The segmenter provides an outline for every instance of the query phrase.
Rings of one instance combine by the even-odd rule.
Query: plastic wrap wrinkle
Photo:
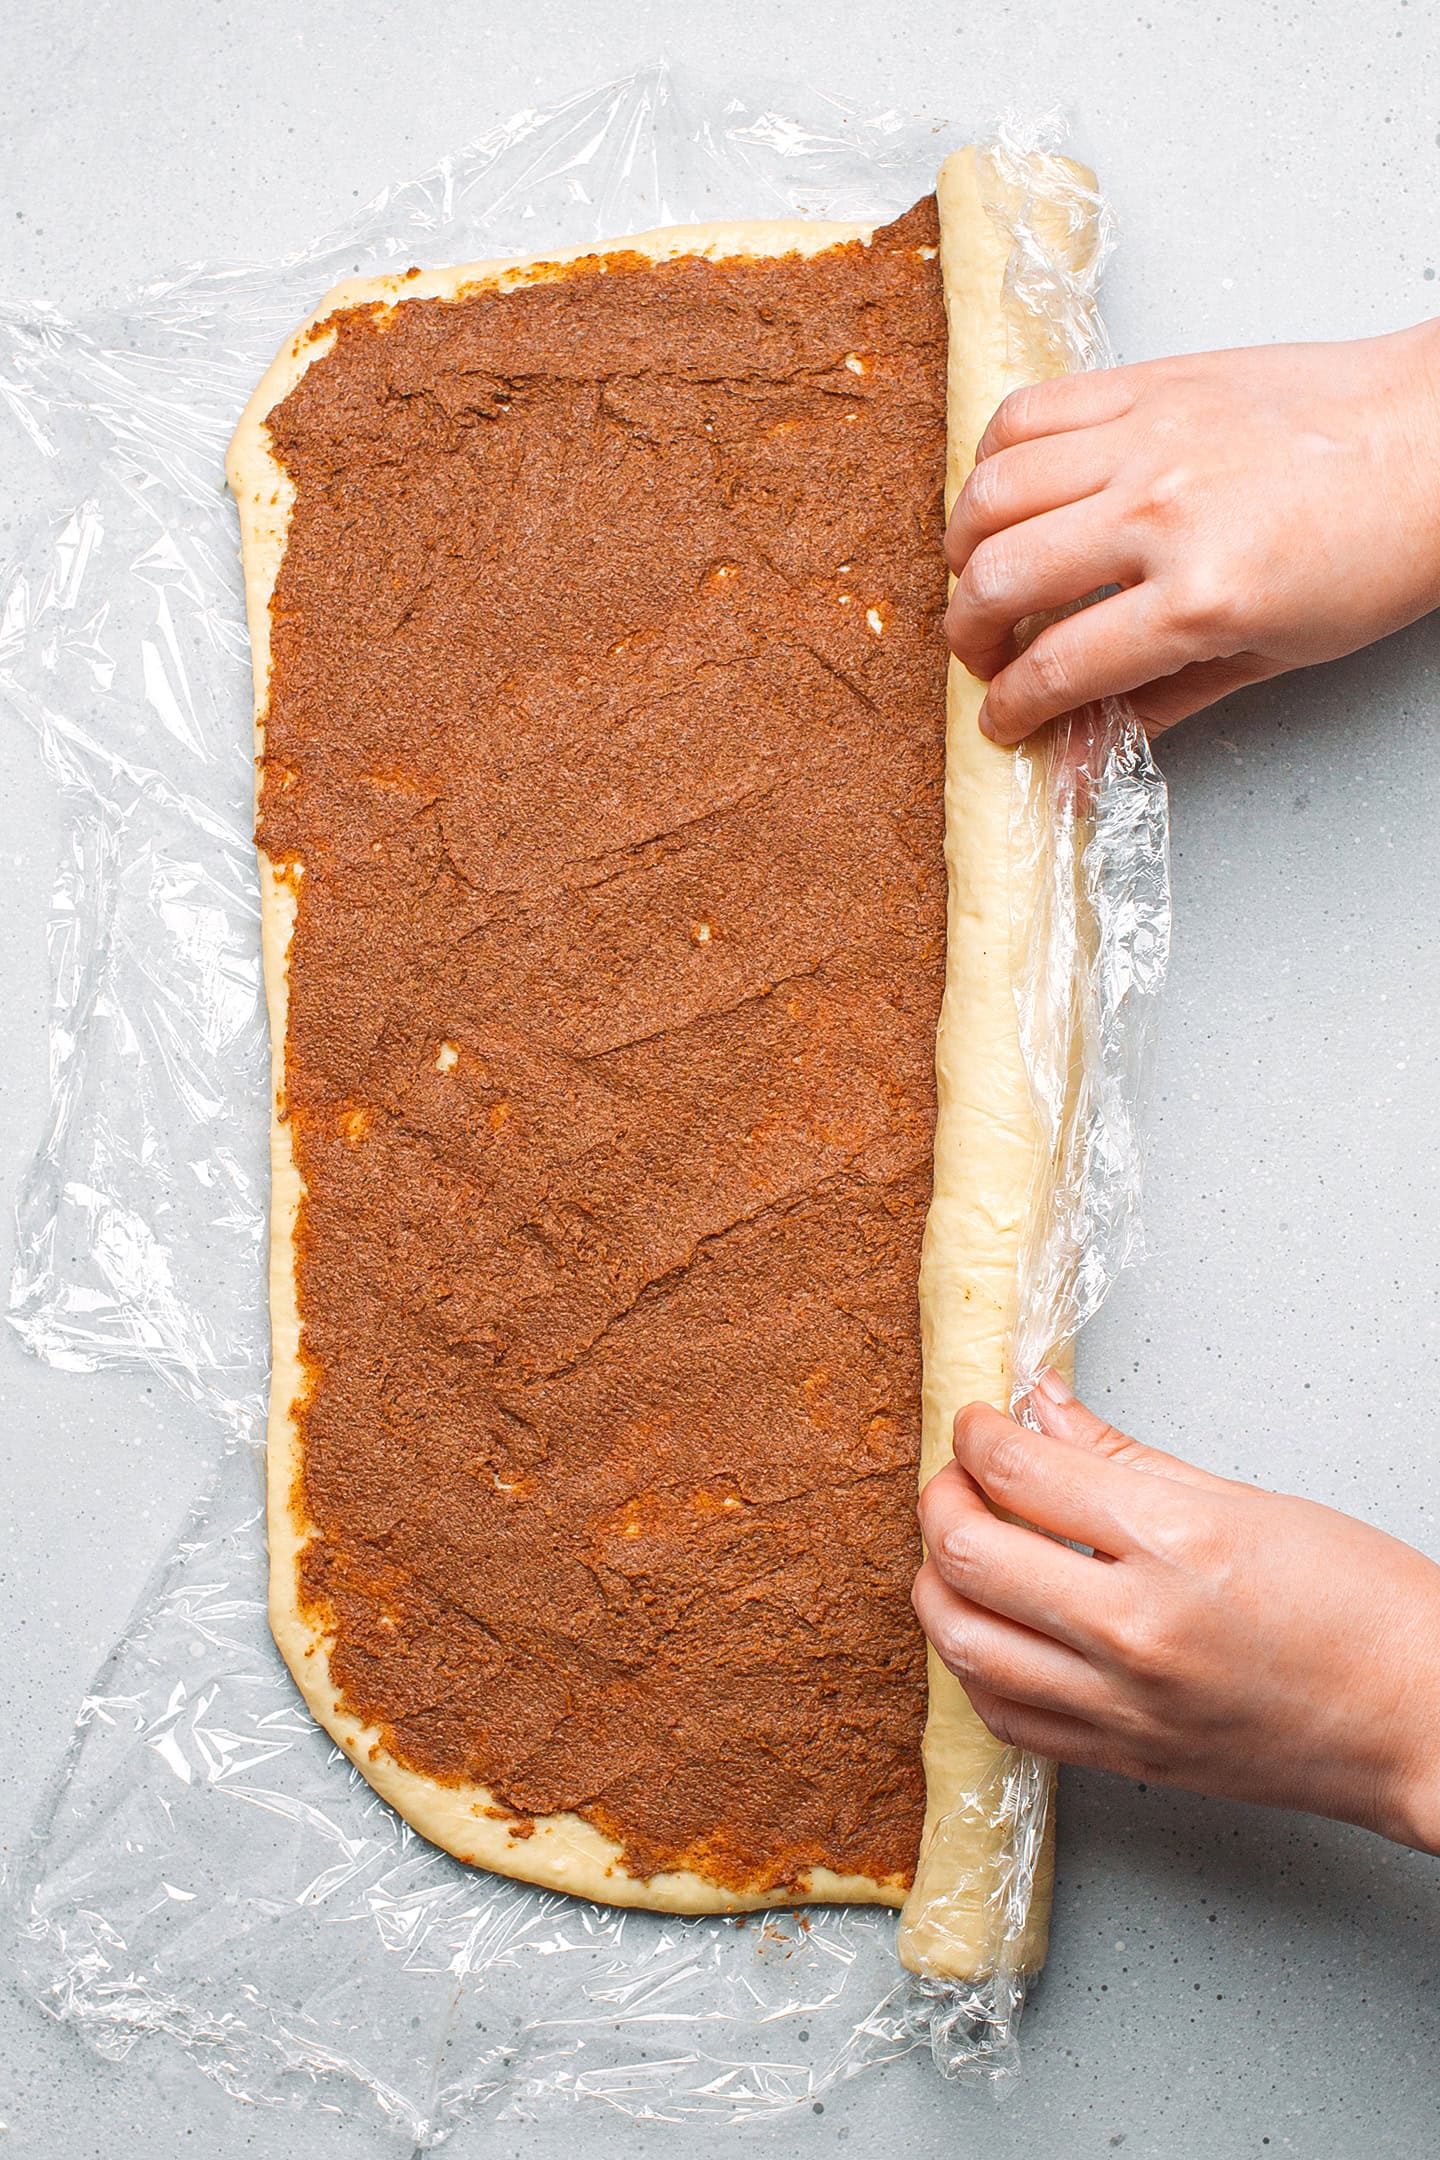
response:
[[[1023,1985],[1005,1951],[1020,1939],[1051,1783],[1050,1767],[1018,1754],[966,1805],[1006,1825],[1006,1862],[995,1891],[996,1975],[971,1987],[903,1978],[893,1958],[894,1915],[875,1907],[690,1920],[598,1907],[464,1868],[410,1832],[311,1721],[274,1650],[266,1623],[260,1441],[266,1363],[263,1292],[267,1058],[259,976],[246,637],[233,508],[220,486],[222,453],[242,404],[277,346],[335,278],[402,262],[464,260],[719,216],[886,217],[928,191],[947,141],[933,127],[826,107],[820,120],[691,97],[658,67],[511,121],[421,180],[386,193],[341,232],[275,266],[187,272],[79,325],[43,308],[0,305],[0,400],[41,510],[6,584],[0,621],[0,695],[30,728],[65,806],[67,841],[50,911],[52,1114],[22,1198],[9,1318],[33,1351],[58,1367],[149,1367],[213,1421],[217,1470],[80,1710],[73,1742],[13,1880],[27,1989],[114,2058],[161,2034],[237,2097],[280,2106],[353,2082],[405,2138],[431,2147],[467,2116],[531,2117],[595,2100],[638,2118],[768,2120],[925,2045],[943,2070],[993,2076],[1012,2069]],[[1027,1379],[1088,1315],[1137,1242],[1137,1099],[1148,1010],[1165,968],[1165,801],[1139,729],[1119,706],[1017,758],[1016,830],[1045,866],[1045,907],[1027,923],[1020,1024],[1060,1197],[1033,1210],[1014,1370]],[[1103,359],[1091,268],[1079,282],[1059,271],[1023,215],[1013,223],[1013,291],[1073,366]],[[998,180],[1041,142],[1009,132],[992,148]],[[1045,166],[1046,203],[1063,209],[1073,169]]]

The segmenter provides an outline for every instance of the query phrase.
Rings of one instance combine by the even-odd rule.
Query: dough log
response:
[[[1012,1381],[1008,1347],[1017,1309],[1021,1252],[1031,1209],[1046,1205],[1045,1168],[1017,1027],[1015,924],[1026,919],[1025,860],[1012,835],[1013,753],[990,744],[976,724],[986,688],[952,658],[947,685],[946,842],[949,897],[946,986],[937,1040],[938,1100],[934,1191],[926,1231],[920,1286],[924,1372],[921,1484],[950,1459],[955,1412],[972,1400],[1009,1407]],[[919,1866],[902,1915],[899,1943],[903,1963],[919,1973],[977,1980],[1004,1966],[1035,1971],[1044,1961],[1053,1877],[1053,1807],[1049,1807],[1023,1926],[1015,1906],[1013,1756],[983,1727],[960,1685],[931,1650],[925,1752],[927,1806]],[[946,515],[974,464],[974,449],[995,408],[1010,390],[1057,371],[1051,342],[1006,289],[1011,244],[1005,223],[1021,206],[999,183],[984,153],[971,147],[947,158],[937,182],[948,343]],[[1076,268],[1094,251],[1093,226],[1070,230],[1055,218],[1044,236]],[[1076,181],[1093,188],[1093,177],[1077,166]]]

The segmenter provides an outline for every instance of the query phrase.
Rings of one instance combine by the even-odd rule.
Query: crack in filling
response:
[[[291,955],[285,1103],[305,1192],[296,1251],[304,1352],[301,1601],[328,1636],[332,1681],[400,1763],[440,1782],[478,1782],[522,1837],[544,1816],[575,1810],[616,1841],[634,1876],[689,1866],[727,1890],[788,1894],[820,1866],[904,1887],[923,1821],[924,1650],[910,1611],[920,1378],[917,1276],[934,1132],[934,1033],[944,979],[944,314],[930,198],[872,240],[781,260],[593,258],[530,287],[342,312],[332,345],[268,421],[297,498],[272,607],[272,672],[258,839],[275,862],[303,865]]]

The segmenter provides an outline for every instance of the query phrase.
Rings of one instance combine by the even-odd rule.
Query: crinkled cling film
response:
[[[68,816],[53,910],[52,1116],[22,1200],[10,1319],[36,1355],[71,1370],[138,1364],[162,1375],[214,1423],[218,1468],[90,1692],[16,1881],[26,1989],[113,2058],[165,2034],[232,2094],[276,2105],[362,2086],[400,2133],[430,2147],[468,2116],[533,2117],[592,2098],[637,2117],[754,2120],[811,2104],[835,2084],[928,2044],[942,2070],[993,2076],[1011,2067],[1024,1983],[1014,1961],[1048,1808],[1049,1768],[1017,1754],[970,1806],[1007,1826],[1007,1862],[994,1898],[995,1977],[967,1988],[900,1972],[893,1914],[876,1907],[695,1919],[602,1908],[467,1868],[423,1842],[362,1781],[305,1710],[267,1634],[262,1499],[267,1072],[253,844],[249,665],[233,504],[221,488],[222,455],[240,410],[269,356],[335,278],[399,263],[475,259],[718,216],[892,216],[931,187],[945,141],[936,129],[824,107],[818,125],[738,103],[696,103],[659,67],[512,121],[310,250],[263,268],[188,271],[80,324],[41,308],[0,306],[0,394],[43,507],[3,595],[0,691],[35,734]],[[1043,903],[1025,922],[1021,1025],[1050,1163],[1030,1234],[1012,1364],[1022,1385],[1091,1312],[1136,1239],[1138,1062],[1166,944],[1165,801],[1138,727],[1118,706],[1017,760],[1016,829],[1042,875]],[[1079,278],[1053,262],[1030,210],[1094,217],[1063,160],[1029,160],[1021,213],[1006,162],[1035,144],[1004,137],[989,154],[1011,229],[1013,293],[1071,366],[1101,357],[1093,297],[1099,254]]]

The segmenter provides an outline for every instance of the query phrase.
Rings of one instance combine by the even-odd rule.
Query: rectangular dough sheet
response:
[[[1010,911],[1020,864],[1011,839],[1012,758],[980,737],[975,718],[983,689],[951,662],[947,700],[945,815],[949,939],[937,1047],[938,1103],[933,1186],[920,1279],[923,1384],[922,1481],[947,1458],[954,1411],[968,1399],[1009,1400],[1006,1346],[1015,1311],[1018,1252],[1037,1177],[1038,1141],[1017,1034]],[[482,1786],[441,1782],[406,1768],[344,1704],[329,1670],[329,1641],[299,1591],[300,1560],[311,1532],[300,1504],[300,1426],[295,1413],[307,1386],[297,1285],[297,1228],[303,1197],[285,1109],[290,952],[304,865],[273,863],[261,852],[262,938],[272,1046],[270,1299],[273,1357],[269,1420],[270,1613],[275,1638],[312,1711],[376,1789],[424,1835],[468,1862],[600,1901],[684,1912],[731,1911],[774,1903],[773,1895],[735,1893],[689,1868],[638,1878],[626,1870],[621,1849],[585,1818],[562,1813],[519,1827]],[[994,1897],[1005,1826],[962,1821],[964,1797],[993,1783],[1003,1753],[932,1653],[925,1738],[926,1826],[902,1936],[902,1954],[916,1969],[976,1977],[992,1969],[997,1954]],[[226,470],[239,507],[254,676],[257,767],[264,760],[273,601],[295,494],[273,450],[266,419],[335,341],[329,319],[347,308],[391,308],[417,298],[448,300],[484,284],[508,293],[596,249],[358,281],[337,287],[276,357],[237,427]],[[946,511],[968,472],[974,445],[993,407],[1009,387],[1047,371],[1048,361],[1004,287],[1009,242],[984,202],[975,152],[950,157],[940,173],[941,257],[949,332]],[[793,221],[666,229],[615,244],[659,263],[694,254],[716,260],[818,253],[842,240],[869,240],[871,229]],[[897,1885],[816,1867],[799,1895],[815,1902],[902,1902]],[[1048,1843],[1019,1962],[1034,1967],[1043,1959],[1049,1890]],[[1083,253],[1088,234],[1067,243]]]

